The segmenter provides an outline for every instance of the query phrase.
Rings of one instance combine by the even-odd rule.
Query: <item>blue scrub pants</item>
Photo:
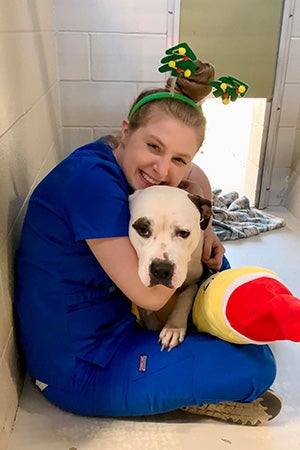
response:
[[[274,381],[276,370],[274,358],[268,345],[241,345],[231,344],[209,335],[202,333],[188,334],[181,345],[169,352],[167,350],[161,351],[157,332],[140,329],[133,332],[123,343],[108,366],[103,368],[78,359],[76,363],[74,381],[72,390],[68,391],[49,386],[44,389],[43,393],[48,400],[65,410],[82,415],[97,416],[130,416],[155,414],[170,411],[185,406],[224,401],[233,401],[250,402],[257,398],[269,388]]]
[[[158,333],[137,327],[123,342],[107,367],[103,368],[77,358],[72,389],[68,391],[48,385],[43,391],[44,396],[50,401],[63,409],[82,415],[95,416],[130,416],[156,414],[170,411],[186,406],[225,401],[251,402],[265,392],[273,383],[276,373],[276,364],[270,348],[266,345],[238,345],[229,343],[204,333],[189,333],[181,345],[169,352],[160,350],[161,346],[158,342]],[[222,270],[230,267],[228,261],[224,259]]]

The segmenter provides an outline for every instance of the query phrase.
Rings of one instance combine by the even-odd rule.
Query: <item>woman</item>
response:
[[[174,291],[163,286],[145,287],[138,277],[137,256],[128,239],[129,210],[128,195],[137,189],[143,189],[155,184],[179,186],[211,198],[210,185],[204,173],[191,163],[204,138],[205,121],[201,109],[194,102],[207,95],[213,74],[211,66],[198,61],[196,75],[187,80],[178,79],[175,96],[164,90],[142,93],[133,106],[127,119],[122,122],[121,141],[105,138],[81,147],[63,161],[40,183],[31,196],[25,220],[17,259],[15,307],[17,312],[21,341],[29,373],[49,400],[64,409],[83,415],[133,416],[158,413],[196,405],[191,411],[238,423],[253,425],[267,421],[279,413],[281,404],[277,396],[268,390],[274,379],[276,370],[273,356],[268,346],[236,346],[204,334],[189,334],[182,345],[170,352],[161,352],[156,333],[140,328],[131,312],[131,302],[143,308],[158,310],[168,301]],[[205,234],[203,260],[210,268],[218,270],[222,263],[224,248],[209,226]]]

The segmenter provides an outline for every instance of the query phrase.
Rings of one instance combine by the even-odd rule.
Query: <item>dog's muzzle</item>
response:
[[[174,272],[175,264],[169,261],[156,258],[152,262],[149,268],[150,282],[150,286],[152,287],[160,284],[165,286],[169,288],[173,288],[172,279]]]

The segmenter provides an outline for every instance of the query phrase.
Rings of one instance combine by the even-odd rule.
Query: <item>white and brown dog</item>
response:
[[[129,226],[129,238],[137,253],[139,264],[139,276],[144,285],[150,287],[160,284],[170,288],[177,288],[176,292],[162,310],[154,312],[139,308],[140,317],[143,323],[147,328],[157,331],[161,330],[159,337],[163,349],[167,347],[171,350],[184,340],[187,326],[187,321],[197,289],[196,283],[199,279],[203,271],[201,260],[203,241],[203,231],[208,225],[211,214],[211,202],[199,196],[190,194],[183,190],[178,188],[159,185],[136,191],[129,199],[131,218]]]

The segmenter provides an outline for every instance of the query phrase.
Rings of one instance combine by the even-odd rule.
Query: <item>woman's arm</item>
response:
[[[136,305],[149,310],[156,311],[163,307],[174,293],[175,289],[167,288],[161,285],[152,287],[147,287],[143,285],[138,275],[138,259],[135,251],[130,242],[129,237],[90,239],[86,241],[92,252],[104,270],[110,278],[127,297]]]
[[[222,264],[225,248],[215,233],[212,228],[212,219],[207,228],[204,232],[204,239],[202,261],[210,268],[214,270],[219,270]],[[193,194],[201,195],[203,197],[212,201],[212,192],[210,183],[204,171],[199,167],[193,163],[192,164],[188,172],[186,178],[184,178],[179,186],[184,189]]]

